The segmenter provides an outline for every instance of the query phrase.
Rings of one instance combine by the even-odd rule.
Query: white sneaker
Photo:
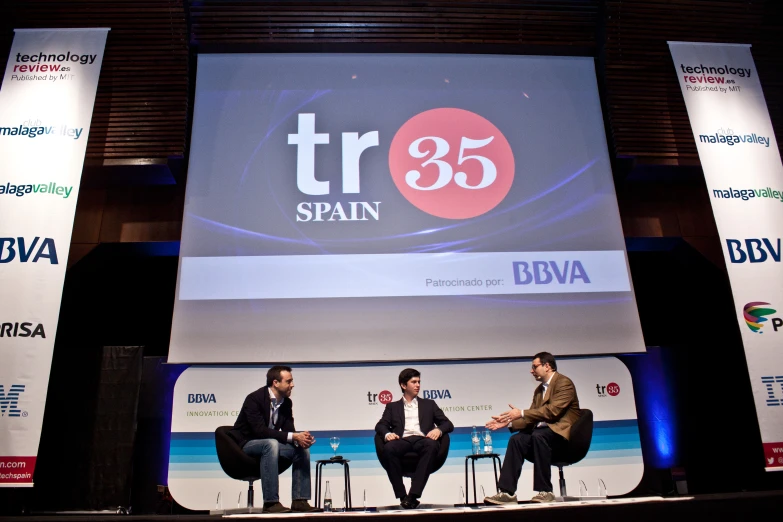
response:
[[[544,492],[542,491],[532,498],[530,502],[541,503],[546,503],[555,502],[555,495],[551,492]]]
[[[516,495],[511,495],[505,492],[506,491],[501,491],[495,495],[484,497],[484,504],[491,504],[500,505],[512,503],[518,503]]]

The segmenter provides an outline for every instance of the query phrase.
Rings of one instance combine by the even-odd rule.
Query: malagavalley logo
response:
[[[739,144],[747,144],[760,145],[766,148],[770,147],[771,137],[753,133],[746,133],[736,132],[731,129],[724,129],[720,128],[713,134],[699,134],[699,140],[701,143],[714,144],[724,144],[728,146],[733,146]]]

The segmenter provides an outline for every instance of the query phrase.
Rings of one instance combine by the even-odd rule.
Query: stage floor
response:
[[[753,514],[778,518],[783,511],[783,491],[671,497],[642,497],[545,504],[524,503],[512,506],[446,507],[434,507],[425,509],[403,510],[381,508],[373,512],[357,511],[342,513],[231,515],[161,515],[139,516],[96,514],[86,515],[82,514],[32,515],[21,517],[0,517],[3,522],[97,522],[122,520],[128,522],[214,522],[221,519],[251,519],[280,520],[302,518],[311,518],[322,520],[366,519],[373,522],[403,518],[410,521],[416,519],[435,522],[450,520],[459,520],[467,522],[482,521],[490,522],[520,520],[545,515],[547,522],[573,522],[578,518],[580,522],[605,522],[609,520],[628,520],[639,522],[670,520],[706,520],[710,522],[727,520],[745,520]]]

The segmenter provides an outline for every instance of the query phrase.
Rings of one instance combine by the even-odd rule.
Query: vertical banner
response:
[[[40,437],[53,349],[76,205],[93,108],[108,29],[17,29],[0,91],[0,362],[0,486],[31,486]]]
[[[783,168],[778,147],[749,45],[668,42],[688,112],[720,236],[746,355],[765,455],[765,466],[768,471],[783,470],[783,273],[781,241],[783,237]]]

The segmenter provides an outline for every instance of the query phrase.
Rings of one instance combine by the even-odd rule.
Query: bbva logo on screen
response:
[[[13,261],[17,261],[23,263],[29,262],[36,263],[40,261],[45,262],[47,261],[52,264],[59,264],[56,249],[55,241],[51,238],[41,238],[37,236],[32,239],[22,237],[0,237],[0,263],[9,263]]]
[[[188,394],[187,401],[189,404],[216,403],[215,394]]]
[[[390,175],[400,194],[418,209],[435,216],[450,219],[466,219],[482,215],[496,207],[508,194],[514,178],[514,156],[510,145],[499,129],[480,115],[458,108],[438,108],[419,113],[404,123],[396,133],[390,144],[388,163]],[[288,134],[288,144],[296,147],[296,177],[298,191],[309,196],[325,196],[331,193],[330,181],[316,179],[316,145],[330,145],[330,133],[316,132],[316,115],[312,113],[299,113],[297,132]],[[311,222],[380,220],[382,201],[304,201],[297,205],[297,221]],[[360,166],[362,154],[369,149],[379,146],[381,138],[377,130],[360,135],[356,132],[343,132],[341,137],[342,165],[342,194],[361,194]]]

